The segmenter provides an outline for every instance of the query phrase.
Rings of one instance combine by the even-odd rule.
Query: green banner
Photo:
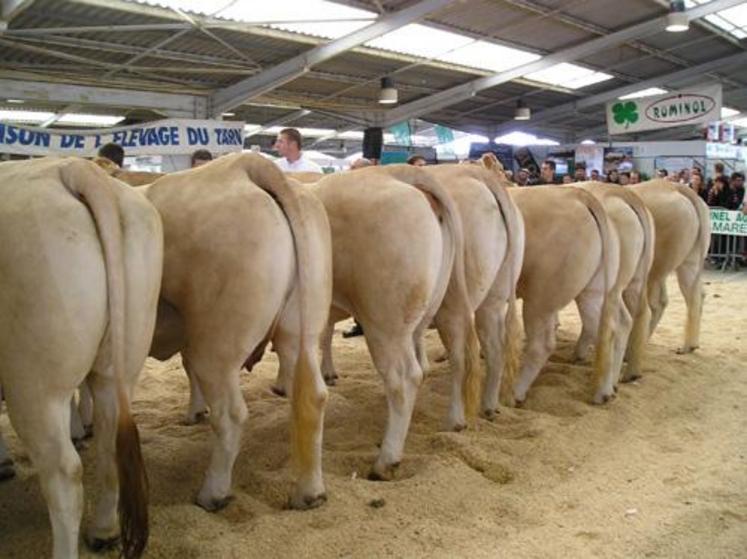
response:
[[[449,143],[454,141],[454,135],[453,130],[447,127],[440,125],[435,125],[434,129],[439,142],[437,143],[442,144]]]
[[[740,212],[736,211],[717,209],[710,209],[711,230],[713,234],[740,236],[747,236],[747,216]]]
[[[387,130],[394,135],[395,139],[395,144],[403,146],[412,146],[410,125],[409,122],[404,122],[394,125]]]

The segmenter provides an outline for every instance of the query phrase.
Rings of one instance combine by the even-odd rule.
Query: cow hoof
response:
[[[327,497],[326,493],[322,493],[315,496],[305,496],[300,498],[292,497],[289,499],[288,506],[289,509],[298,510],[309,510],[317,508],[323,505],[327,501]]]
[[[611,394],[604,393],[600,394],[596,394],[592,400],[593,404],[602,405],[608,403],[614,396],[614,392]]]
[[[373,481],[392,481],[395,477],[396,472],[400,464],[398,462],[396,463],[382,467],[375,465],[371,471],[368,476],[368,480]]]
[[[230,495],[223,498],[214,498],[203,500],[198,497],[196,500],[196,504],[208,512],[217,512],[227,507],[229,503],[233,500],[233,496]]]
[[[12,460],[7,460],[0,465],[0,481],[3,481],[11,479],[16,475],[13,462]]]
[[[93,424],[88,424],[90,425],[84,425],[84,435],[83,440],[88,439],[93,437]]]
[[[325,384],[330,387],[336,386],[338,377],[334,376],[335,377],[325,377],[324,380]]]
[[[623,383],[630,383],[638,380],[643,377],[639,374],[629,374],[631,375],[626,375],[621,378],[620,382]]]
[[[183,425],[188,426],[196,425],[202,423],[204,423],[207,419],[208,412],[206,411],[196,412],[194,415],[187,415],[183,422]]]
[[[482,414],[483,418],[489,421],[495,421],[499,412],[498,411],[497,409],[486,409],[488,410],[483,410]]]
[[[467,428],[466,424],[461,422],[457,422],[451,426],[450,430],[454,432],[460,432],[466,429]]]
[[[678,348],[676,349],[676,353],[681,355],[686,354],[693,353],[698,346],[686,346],[684,347]]]
[[[525,404],[526,400],[526,398],[520,398],[516,396],[514,396],[514,402],[513,400],[514,407],[519,408],[523,408]]]
[[[119,546],[120,540],[119,536],[108,538],[88,537],[84,538],[87,546],[93,553],[101,553],[115,549]]]
[[[272,385],[270,388],[271,392],[280,397],[286,397],[286,391],[282,388]]]

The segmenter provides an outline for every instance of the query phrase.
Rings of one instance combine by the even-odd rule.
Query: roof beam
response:
[[[387,126],[428,113],[473,97],[480,91],[500,85],[531,73],[539,71],[563,62],[570,62],[630,41],[662,31],[666,24],[667,16],[662,16],[577,45],[543,57],[536,61],[493,75],[477,79],[430,96],[403,105],[386,113],[383,125]],[[708,3],[692,8],[686,12],[691,21],[722,10],[741,4],[744,0],[714,0]]]
[[[34,0],[0,0],[0,19],[4,22],[9,22],[16,16],[33,4]]]
[[[273,120],[265,124],[253,131],[248,132],[245,134],[245,138],[264,133],[271,128],[282,125],[284,124],[303,117],[311,113],[311,111],[306,109],[302,109],[289,113]]]
[[[722,67],[743,63],[747,63],[747,52],[742,52],[707,62],[632,84],[627,85],[574,101],[566,103],[544,110],[533,115],[531,121],[532,125],[547,121],[553,118],[571,114],[583,109],[594,107],[635,92],[653,87],[679,82],[695,76],[713,72]],[[499,133],[517,128],[517,124],[513,121],[499,126]]]
[[[421,0],[414,5],[394,13],[380,17],[374,23],[335,40],[322,44],[265,71],[257,75],[215,92],[210,100],[212,114],[217,114],[233,108],[252,98],[266,93],[292,80],[308,71],[311,67],[410,23],[420,20],[429,14],[451,4],[451,0]]]
[[[161,112],[171,117],[194,118],[207,118],[207,103],[204,97],[191,95],[149,92],[142,92],[133,90],[62,84],[57,83],[0,79],[0,89],[4,97],[34,101],[71,104],[123,107],[134,109],[146,109]]]

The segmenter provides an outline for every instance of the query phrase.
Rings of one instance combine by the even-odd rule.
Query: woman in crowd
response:
[[[708,190],[705,185],[702,174],[698,173],[691,173],[690,187],[708,204]]]

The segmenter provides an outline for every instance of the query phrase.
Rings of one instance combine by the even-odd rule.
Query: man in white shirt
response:
[[[320,166],[304,157],[302,151],[302,137],[299,131],[294,128],[287,128],[280,131],[275,142],[275,148],[281,157],[274,161],[283,172],[317,172],[321,174],[322,170]]]

